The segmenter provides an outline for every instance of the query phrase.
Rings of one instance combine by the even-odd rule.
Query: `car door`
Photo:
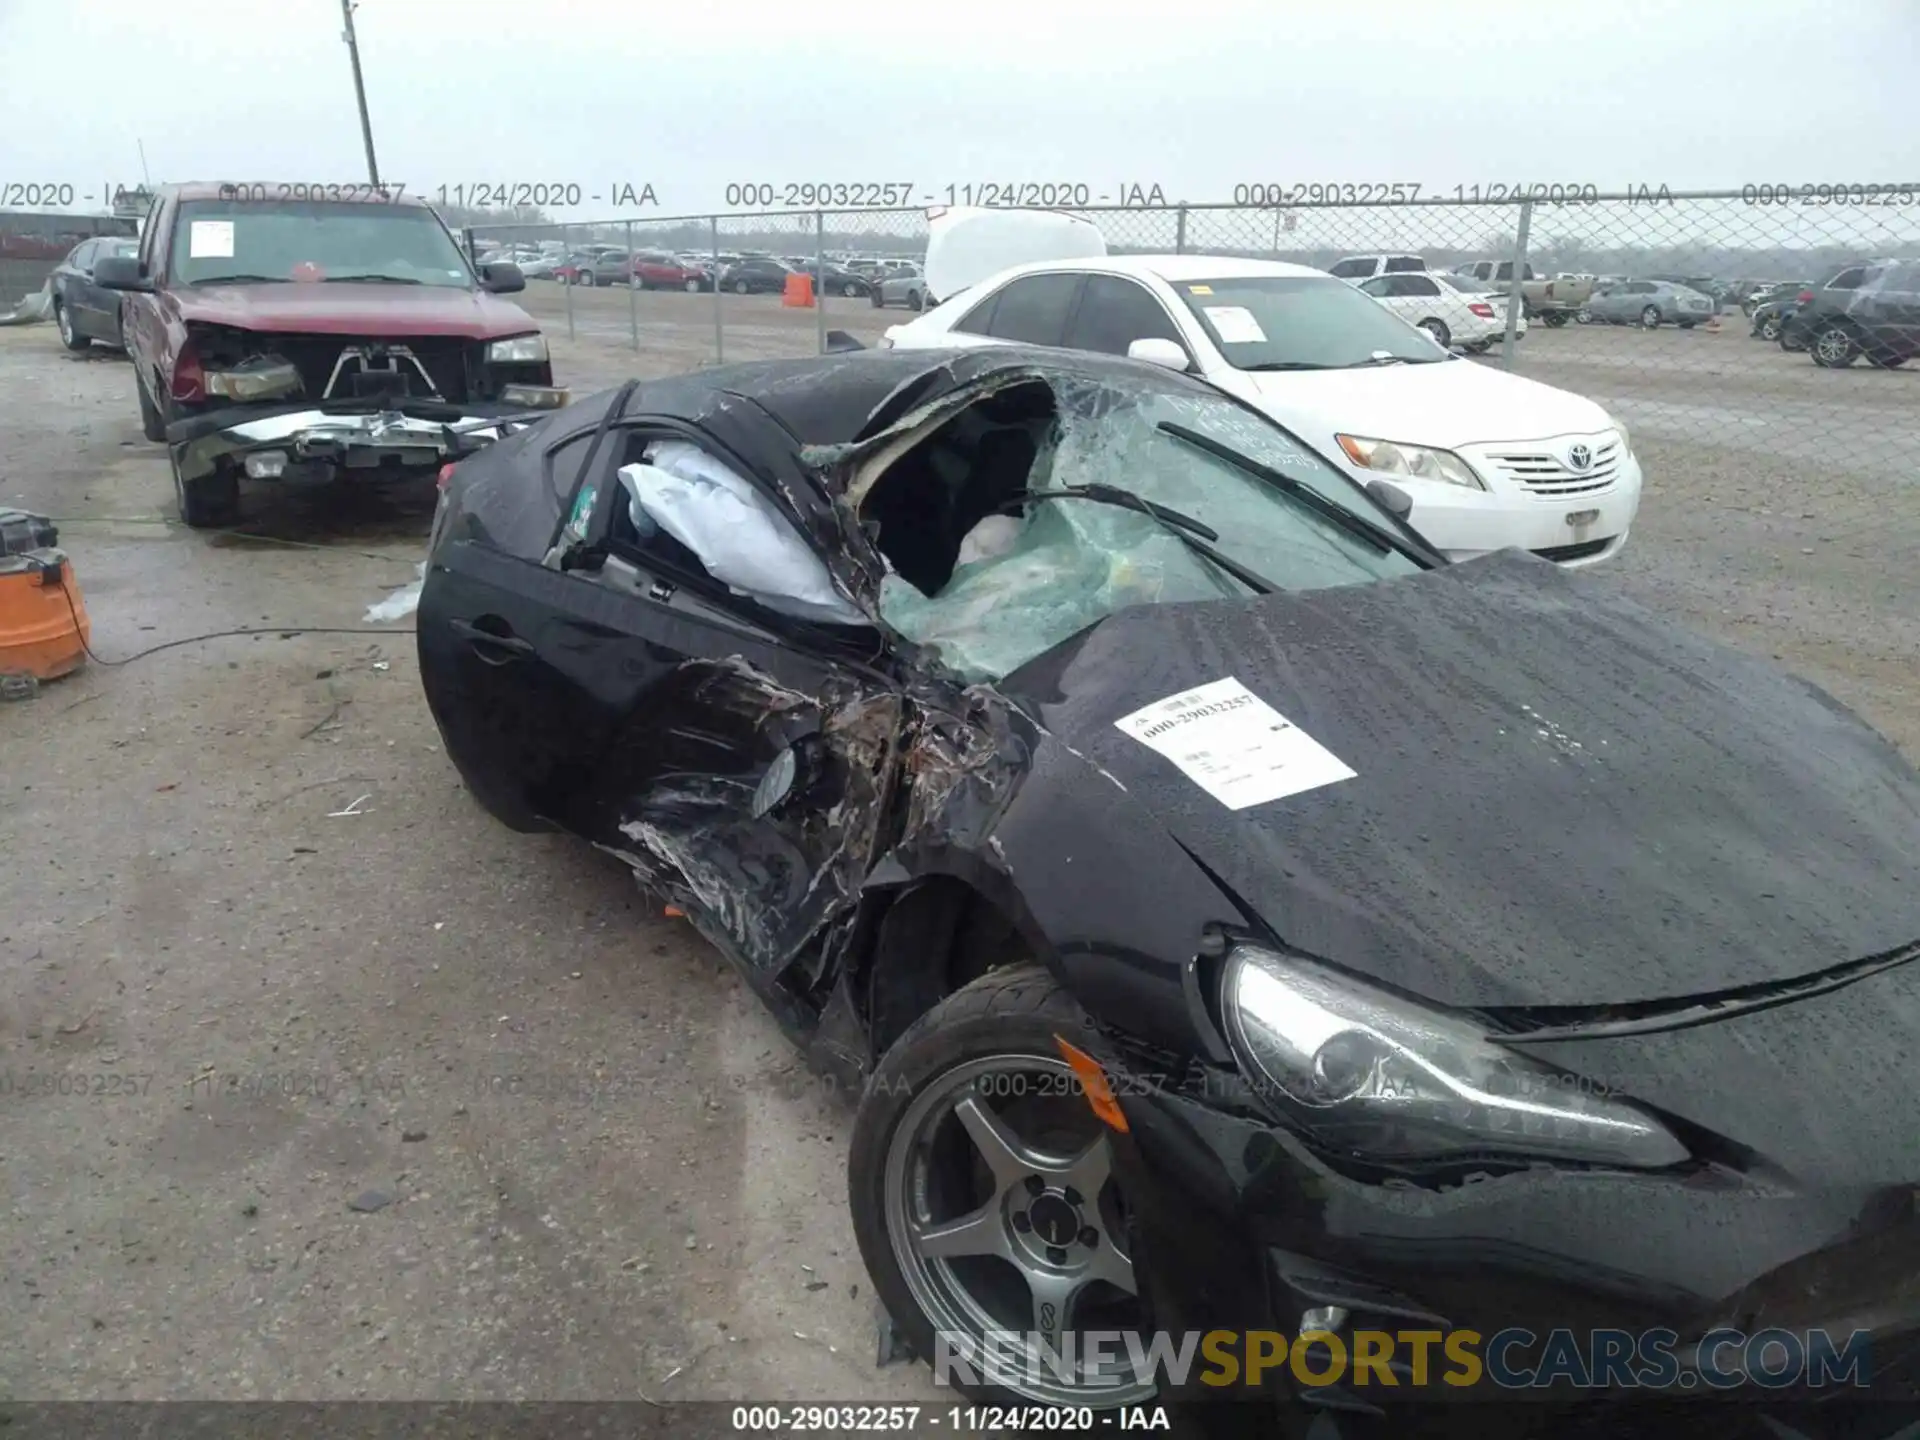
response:
[[[1190,368],[1194,363],[1194,354],[1177,324],[1158,298],[1140,282],[1122,275],[1089,273],[1068,322],[1061,344],[1069,348],[1125,357],[1135,340],[1157,339],[1175,342],[1186,356]]]
[[[418,618],[423,643],[443,650],[435,716],[463,714],[488,732],[461,745],[469,782],[491,781],[495,797],[615,851],[745,967],[756,986],[769,986],[821,928],[851,905],[870,861],[896,774],[902,693],[872,661],[885,650],[875,629],[793,620],[737,594],[664,529],[641,536],[616,473],[653,439],[688,440],[747,480],[778,510],[790,515],[781,496],[812,487],[770,419],[746,401],[724,400],[697,428],[672,417],[639,415],[610,433],[589,474],[580,474],[591,436],[577,435],[555,455],[554,473],[587,497],[582,547],[600,563],[562,570],[456,538],[439,548]],[[787,521],[795,543],[807,545],[800,525]]]
[[[1062,347],[1068,322],[1072,316],[1085,278],[1082,272],[1051,271],[1016,277],[978,305],[951,328],[956,336],[975,336],[990,342]]]
[[[93,317],[89,314],[87,294],[94,256],[101,242],[97,240],[88,240],[74,247],[58,268],[58,293],[60,301],[76,334],[90,336],[93,332]]]
[[[1357,288],[1400,317],[1411,322],[1412,318],[1407,312],[1407,300],[1398,292],[1395,276],[1381,275],[1360,282]]]

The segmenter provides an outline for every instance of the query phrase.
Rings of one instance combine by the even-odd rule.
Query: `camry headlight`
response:
[[[1238,947],[1229,960],[1223,983],[1223,1009],[1233,1049],[1248,1080],[1319,1141],[1338,1149],[1386,1161],[1433,1160],[1492,1152],[1647,1169],[1664,1167],[1686,1159],[1690,1152],[1657,1119],[1578,1077],[1559,1072],[1484,1037],[1483,1028],[1463,1016],[1419,1006],[1306,961],[1257,947]]]
[[[1451,451],[1344,434],[1335,437],[1345,453],[1355,464],[1378,473],[1455,484],[1466,488],[1483,490],[1487,487],[1465,460]]]
[[[1607,414],[1605,417],[1608,425],[1619,434],[1622,453],[1631,454],[1632,450],[1629,428],[1617,418]]]
[[[531,334],[493,341],[488,347],[487,354],[488,361],[496,363],[543,362],[549,359],[548,345],[541,334]]]

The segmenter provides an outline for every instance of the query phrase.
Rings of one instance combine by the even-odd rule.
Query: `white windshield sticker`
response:
[[[1355,771],[1231,677],[1158,701],[1115,722],[1117,727],[1172,761],[1191,780],[1230,809],[1239,810],[1351,778]]]
[[[1242,306],[1204,306],[1204,312],[1224,344],[1265,343],[1267,337],[1251,311]]]
[[[189,243],[189,258],[233,258],[235,251],[234,222],[230,220],[196,220],[190,222]]]

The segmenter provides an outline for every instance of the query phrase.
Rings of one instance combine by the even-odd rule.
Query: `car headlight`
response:
[[[1582,1080],[1542,1065],[1485,1037],[1482,1027],[1462,1016],[1414,1004],[1321,967],[1262,947],[1236,947],[1223,978],[1222,1006],[1232,1047],[1247,1079],[1324,1145],[1384,1161],[1435,1160],[1496,1152],[1643,1169],[1663,1168],[1689,1158],[1687,1148],[1654,1117]]]
[[[1630,432],[1628,426],[1609,414],[1605,416],[1607,423],[1619,434],[1622,453],[1631,454],[1632,450]]]
[[[531,334],[493,341],[488,345],[487,354],[488,362],[501,363],[546,362],[549,358],[547,342],[541,334]]]
[[[1448,483],[1472,489],[1485,490],[1485,484],[1466,461],[1452,451],[1343,434],[1335,436],[1344,452],[1355,464],[1378,473]]]

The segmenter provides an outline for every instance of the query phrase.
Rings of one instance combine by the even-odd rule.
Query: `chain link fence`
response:
[[[1099,225],[1113,254],[1171,253],[1285,261],[1346,274],[1392,310],[1487,364],[1597,400],[1675,463],[1861,466],[1907,478],[1920,469],[1920,363],[1902,366],[1920,347],[1920,186],[1755,187],[1717,192],[1637,191],[1353,204],[1333,200],[1258,208],[1197,204],[1073,212]],[[875,261],[918,262],[926,251],[928,212],[918,209],[727,214],[574,225],[492,227],[468,233],[474,247],[515,247],[532,275],[525,301],[551,330],[585,342],[607,366],[649,377],[714,363],[818,354],[838,329],[869,345],[910,314],[918,294],[910,279],[873,277]],[[775,268],[741,263],[765,257],[821,278],[811,306],[791,304]],[[577,258],[595,248],[618,257],[589,278],[550,278],[552,256]],[[631,288],[621,268],[635,254],[701,271],[692,281],[667,268],[646,270]]]

